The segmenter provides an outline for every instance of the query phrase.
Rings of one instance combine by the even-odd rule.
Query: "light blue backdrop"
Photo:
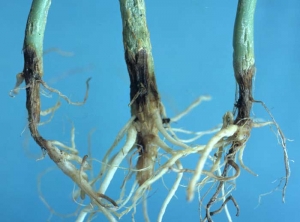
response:
[[[56,139],[68,144],[70,136],[70,119],[74,122],[76,129],[76,144],[82,155],[86,154],[88,133],[96,127],[92,140],[93,155],[100,159],[105,151],[111,144],[116,134],[130,116],[128,105],[129,99],[129,80],[125,63],[122,41],[122,27],[118,1],[61,1],[53,0],[50,10],[45,34],[44,49],[55,47],[75,53],[73,57],[63,57],[53,52],[44,56],[45,81],[75,100],[83,99],[85,80],[92,76],[90,95],[87,104],[82,107],[74,107],[64,103],[56,114],[51,124],[41,127],[42,134],[48,139]],[[300,175],[299,167],[300,157],[299,145],[300,121],[299,115],[300,69],[300,2],[296,0],[284,1],[258,0],[255,18],[255,49],[257,72],[254,91],[255,99],[264,101],[271,110],[286,136],[294,141],[288,143],[289,154],[292,173],[287,191],[286,204],[281,203],[281,191],[276,192],[263,198],[260,206],[256,208],[259,195],[275,188],[278,182],[271,183],[284,175],[283,152],[273,131],[268,127],[253,130],[244,155],[244,162],[260,176],[255,177],[243,170],[237,181],[237,188],[233,193],[241,209],[239,218],[233,217],[234,221],[299,221]],[[202,1],[198,0],[158,1],[147,1],[147,16],[151,39],[158,87],[163,101],[170,116],[178,113],[200,95],[208,94],[212,96],[213,100],[198,107],[187,117],[176,123],[176,127],[194,130],[205,130],[221,122],[222,115],[233,107],[235,88],[232,66],[232,35],[237,1]],[[31,1],[3,1],[0,10],[1,37],[0,64],[1,131],[0,186],[0,221],[46,221],[50,213],[38,197],[37,186],[37,176],[53,164],[48,157],[41,161],[35,161],[41,154],[40,150],[30,138],[28,130],[21,134],[26,125],[25,93],[24,89],[16,98],[9,98],[8,93],[15,85],[15,75],[23,69],[22,47],[24,36],[24,32]],[[56,169],[43,177],[42,189],[47,200],[55,210],[61,213],[72,213],[77,207],[71,200],[72,182]],[[165,214],[164,221],[198,221],[198,202],[187,203],[185,199],[185,191],[182,187]],[[149,211],[150,217],[154,222],[161,203],[167,192],[160,180],[151,193],[148,204],[153,206]],[[254,105],[253,114],[256,118],[271,119],[260,105]],[[42,106],[48,108],[57,101],[42,96]],[[51,221],[74,221],[74,218],[64,219],[53,215]],[[215,221],[224,221],[224,213],[214,217]],[[119,190],[120,184],[116,184],[111,189]],[[141,213],[137,213],[137,221],[141,221]],[[130,221],[129,215],[121,221]],[[229,209],[235,211],[230,202]],[[165,181],[170,186],[172,181]]]

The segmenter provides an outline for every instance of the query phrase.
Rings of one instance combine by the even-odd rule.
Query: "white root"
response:
[[[107,217],[110,222],[116,222],[116,220],[109,210],[106,207],[100,200],[99,198],[91,186],[86,180],[82,180],[82,177],[87,178],[87,176],[85,172],[81,172],[70,162],[65,158],[69,155],[55,147],[53,143],[51,141],[47,141],[48,153],[50,157],[54,160],[58,167],[76,183],[84,193],[85,193],[93,200],[92,202],[96,204],[101,212]]]
[[[150,222],[149,215],[148,215],[147,200],[147,196],[145,193],[143,196],[143,202],[142,200],[143,204],[143,213],[145,222]]]
[[[130,150],[135,143],[137,132],[133,125],[131,125],[128,130],[127,139],[125,144],[123,147],[114,158],[109,167],[109,168],[106,173],[106,176],[101,185],[98,192],[104,194],[106,191],[118,167],[123,160],[127,155]]]
[[[176,116],[172,118],[171,119],[172,122],[176,122],[186,115],[194,108],[199,105],[202,101],[207,101],[211,100],[211,97],[209,96],[201,96],[199,97],[189,106],[182,112]]]
[[[220,131],[214,136],[213,136],[205,147],[199,160],[197,164],[195,172],[188,186],[187,191],[187,197],[188,201],[192,200],[194,196],[195,187],[198,180],[199,180],[203,170],[204,165],[211,151],[219,141],[223,138],[232,136],[237,130],[239,126],[233,125],[232,125],[225,128]]]
[[[183,173],[181,172],[179,172],[175,181],[166,198],[164,201],[158,216],[157,222],[161,222],[166,209],[171,200],[178,188],[180,184],[181,180],[183,176]],[[177,165],[179,171],[183,169],[182,164],[181,165],[180,161],[176,161],[176,165]]]
[[[101,169],[99,173],[99,177],[100,179],[102,174],[103,175],[106,170],[106,165],[108,162],[108,160],[109,156],[114,149],[118,144],[120,141],[128,131],[128,129],[132,124],[132,123],[135,118],[135,116],[132,116],[122,129],[121,129],[117,135],[115,140],[114,141],[112,145],[107,151],[105,154],[104,159],[103,157],[102,163],[104,163],[104,164]]]
[[[163,155],[167,158],[159,159],[154,158],[154,163],[158,162],[158,167],[153,165],[154,173],[139,186],[136,180],[132,182],[131,178],[139,172],[148,170],[148,167],[140,168],[134,168],[132,158],[139,151],[136,147],[136,138],[143,133],[134,120],[137,118],[133,115],[117,135],[115,140],[112,145],[105,154],[102,161],[90,159],[87,162],[87,155],[83,159],[79,156],[75,144],[75,128],[72,126],[71,139],[71,146],[67,146],[59,141],[48,141],[49,151],[49,156],[54,159],[60,169],[71,178],[78,185],[80,190],[91,198],[91,203],[88,205],[79,204],[82,210],[78,216],[76,222],[83,222],[87,220],[89,213],[91,217],[98,212],[102,212],[109,221],[115,222],[126,214],[132,212],[132,221],[135,221],[135,214],[137,211],[137,206],[142,202],[145,221],[150,221],[147,208],[147,196],[149,187],[164,176],[167,172],[176,173],[176,178],[163,203],[157,218],[158,222],[162,221],[168,206],[180,186],[185,188],[185,184],[181,184],[183,176],[186,172],[192,174],[191,178],[187,186],[187,200],[192,201],[196,189],[202,189],[206,184],[213,183],[217,181],[228,181],[234,179],[239,175],[238,172],[231,177],[224,177],[220,176],[220,170],[226,163],[221,163],[222,155],[226,150],[225,146],[236,140],[241,139],[244,134],[240,127],[232,124],[232,118],[223,119],[223,127],[220,129],[216,127],[210,130],[202,132],[193,132],[186,130],[171,128],[169,123],[162,124],[162,117],[166,115],[163,105],[161,103],[162,109],[155,109],[151,116],[153,135],[151,133],[151,140],[148,145],[152,150],[151,146],[158,147],[162,153],[158,153],[159,156]],[[121,170],[128,171],[127,175],[124,180],[116,202],[103,197],[116,175],[117,170]],[[182,158],[197,153],[200,157],[197,164],[195,170],[185,169],[180,162]],[[92,169],[89,162],[93,160],[101,163],[100,173],[94,178],[88,179],[88,174],[84,171]],[[203,135],[218,131],[209,141],[206,145],[200,145],[192,146],[186,144],[195,141]],[[211,97],[200,97],[190,106],[183,112],[175,118],[171,118],[171,122],[177,121],[185,115],[203,100],[209,100]],[[240,165],[249,172],[252,172],[244,164],[242,160],[243,153],[245,145],[238,148]],[[179,139],[174,132],[196,135],[188,140]],[[115,149],[126,133],[126,140],[124,146],[116,152]],[[222,194],[218,199],[225,201],[226,197],[231,191],[225,192],[223,187]],[[125,167],[120,164],[127,158],[129,167]],[[210,156],[213,149],[218,149],[215,157]],[[225,210],[228,220],[232,220],[226,206]],[[81,165],[79,170],[72,163],[73,161]],[[207,170],[204,165],[211,161],[212,163]],[[97,181],[100,181],[99,188],[95,189]],[[56,146],[57,146],[68,152],[60,151]],[[158,134],[159,132],[165,139],[160,138]],[[201,180],[201,175],[207,175]],[[259,123],[255,126],[262,126]],[[266,123],[262,125],[267,125],[270,123]]]
[[[23,72],[19,73],[16,76],[16,82],[15,86],[9,93],[9,94],[11,97],[15,97],[19,92],[19,91],[21,88],[19,87],[23,82],[24,81]]]
[[[258,174],[254,173],[251,169],[246,166],[243,161],[243,153],[246,146],[246,144],[243,144],[241,148],[239,150],[238,160],[239,160],[241,167],[251,174],[255,176],[258,176]]]
[[[159,131],[168,141],[174,145],[178,146],[182,148],[187,149],[192,148],[190,147],[189,146],[185,144],[180,141],[176,140],[170,136],[164,127],[161,121],[161,118],[158,111],[157,111],[153,114],[155,115],[154,120],[155,118],[155,123]]]
[[[180,139],[179,138],[180,142],[185,143],[190,143],[195,141],[205,135],[215,133],[219,131],[220,129],[220,127],[215,127],[215,128],[205,131],[198,132],[194,132],[186,130],[174,128],[172,128],[173,133],[174,132],[178,132],[186,134],[192,134],[196,135],[196,136],[189,139]]]

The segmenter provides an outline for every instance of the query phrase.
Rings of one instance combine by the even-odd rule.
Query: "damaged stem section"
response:
[[[150,35],[147,26],[145,4],[143,0],[120,0],[120,5],[123,28],[123,41],[125,54],[125,58],[130,79],[130,99],[131,115],[136,117],[134,124],[137,131],[136,146],[139,152],[139,156],[137,164],[137,180],[140,186],[141,185],[152,176],[157,153],[158,146],[153,141],[157,136],[159,131],[155,123],[158,113],[161,114],[161,104],[154,73],[154,65],[151,50]]]
[[[35,141],[41,148],[45,156],[46,152],[50,157],[64,173],[70,177],[81,189],[85,193],[89,195],[99,208],[103,208],[103,205],[100,201],[99,196],[91,187],[87,180],[87,175],[84,170],[90,169],[89,163],[77,155],[77,151],[75,147],[72,148],[70,153],[62,151],[55,146],[62,143],[55,141],[47,140],[41,136],[38,130],[38,127],[40,120],[41,107],[40,102],[40,84],[46,85],[45,84],[42,79],[43,73],[43,41],[48,12],[51,2],[50,0],[33,0],[26,27],[24,45],[23,44],[24,62],[24,68],[21,74],[26,83],[26,106],[28,113],[28,122],[31,135]],[[70,161],[74,161],[81,165],[80,170],[76,168],[74,164]],[[17,85],[19,82],[20,74],[18,74],[18,78]]]
[[[275,120],[273,116],[265,104],[261,101],[257,101],[253,99],[252,94],[252,80],[255,73],[255,67],[253,33],[254,14],[256,2],[256,0],[239,0],[235,24],[234,31],[234,39],[233,43],[234,49],[233,62],[236,80],[239,85],[239,98],[236,106],[238,110],[238,114],[235,123],[244,125],[245,121],[250,122],[250,120],[244,120],[250,117],[250,112],[253,102],[260,103],[268,113],[277,129],[278,135],[281,141],[281,145],[283,149],[284,155],[284,159],[286,175],[281,179],[285,181],[283,186],[282,195],[282,201],[285,202],[285,194],[288,182],[290,175],[290,170],[287,150],[286,145],[286,139],[284,135],[279,126]],[[249,124],[249,135],[253,123]]]
[[[233,36],[233,65],[235,78],[238,85],[238,98],[236,98],[235,111],[237,110],[237,114],[233,123],[238,126],[238,129],[233,136],[231,145],[228,153],[225,158],[227,160],[223,170],[222,176],[227,177],[230,167],[232,167],[237,171],[239,171],[239,167],[235,162],[235,157],[238,152],[242,152],[250,136],[253,123],[252,119],[250,118],[250,114],[254,100],[252,94],[253,78],[255,74],[254,40],[254,16],[256,4],[256,0],[239,0],[238,3]],[[215,203],[218,197],[225,185],[225,181],[220,181],[216,191],[206,206],[206,218],[208,222],[212,222],[211,216],[216,213],[210,211],[211,206]],[[233,196],[231,199],[235,203]],[[237,209],[238,210],[237,204],[235,204]]]
[[[28,118],[29,126],[31,134],[34,139],[42,149],[46,149],[42,141],[42,137],[38,134],[37,126],[40,121],[40,82],[43,75],[43,42],[48,12],[52,0],[33,0],[30,12],[28,18],[25,33],[25,37],[23,46],[24,60],[24,67],[22,75],[25,80],[26,84],[26,107],[28,111]]]
[[[24,56],[25,60],[25,52],[28,50],[32,50],[34,51],[36,55],[35,56],[37,68],[36,70],[32,70],[34,71],[42,77],[43,73],[43,47],[44,33],[46,25],[48,12],[51,4],[51,0],[33,0],[28,18],[25,33],[25,37],[23,46]]]
[[[233,42],[233,46],[234,50],[233,55],[233,62],[234,72],[235,78],[239,86],[239,96],[238,100],[236,104],[238,111],[237,117],[235,121],[238,125],[242,125],[249,120],[253,101],[252,92],[252,86],[253,78],[255,74],[255,68],[254,45],[254,16],[256,4],[256,0],[239,0],[237,10],[236,18],[234,27]]]
[[[130,54],[136,55],[141,48],[142,48],[147,52],[148,58],[147,58],[149,73],[154,75],[154,66],[152,54],[151,49],[150,34],[147,27],[146,16],[146,10],[144,0],[119,0],[120,4],[120,9],[122,18],[123,30],[123,41],[125,52],[128,50]]]
[[[270,116],[277,129],[278,135],[280,139],[284,154],[284,159],[286,175],[281,179],[285,181],[283,186],[282,197],[283,202],[285,202],[285,194],[290,174],[290,170],[287,150],[286,145],[286,139],[270,111],[263,102],[254,100],[252,96],[252,84],[255,73],[254,41],[254,16],[256,4],[256,0],[239,0],[238,5],[234,29],[233,45],[234,49],[233,58],[233,62],[235,78],[239,86],[239,98],[236,104],[238,111],[237,117],[234,123],[249,129],[245,131],[245,138],[249,137],[251,129],[254,125],[250,117],[250,112],[252,107],[252,103],[256,102],[261,104]]]

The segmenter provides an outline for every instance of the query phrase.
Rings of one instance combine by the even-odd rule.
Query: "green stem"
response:
[[[43,75],[43,44],[44,34],[48,12],[52,0],[33,0],[27,22],[25,33],[25,37],[23,46],[24,60],[24,66],[22,76],[25,80],[26,84],[26,93],[27,97],[26,101],[26,105],[28,112],[28,119],[30,131],[32,136],[39,145],[44,149],[45,149],[40,135],[37,129],[37,126],[40,120],[40,81]]]
[[[256,4],[256,0],[239,0],[234,28],[233,45],[234,50],[233,57],[233,62],[236,75],[241,75],[247,70],[251,69],[254,65],[255,61],[254,54],[254,43],[253,39],[254,39],[253,35],[254,31],[254,15]],[[237,79],[240,76],[236,76]]]
[[[134,55],[138,53],[138,51],[142,48],[147,51],[148,68],[150,74],[154,74],[154,64],[151,49],[150,35],[147,27],[146,16],[146,12],[144,0],[119,0],[121,12],[123,28],[123,37],[124,49],[128,51]]]
[[[235,78],[239,86],[239,97],[235,106],[238,110],[237,119],[236,117],[235,123],[239,123],[239,125],[245,124],[245,120],[250,118],[250,114],[252,106],[253,99],[252,94],[252,88],[253,78],[255,74],[254,39],[253,32],[254,34],[254,17],[256,2],[256,0],[239,0],[237,10],[235,23],[234,27],[233,42],[234,53],[233,54],[233,62]]]
[[[34,51],[35,51],[36,56],[35,60],[36,58],[38,60],[39,72],[40,77],[42,77],[43,73],[43,44],[44,34],[47,18],[48,12],[51,2],[51,0],[33,0],[27,22],[25,33],[25,37],[24,41],[23,50],[25,51],[29,48]]]

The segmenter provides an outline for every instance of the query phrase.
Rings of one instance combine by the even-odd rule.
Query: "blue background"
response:
[[[92,77],[89,99],[84,107],[76,107],[63,103],[51,123],[40,128],[45,138],[59,140],[69,145],[71,120],[76,128],[76,144],[82,156],[87,153],[89,131],[95,128],[92,140],[93,157],[101,159],[105,151],[112,143],[117,133],[130,117],[129,104],[129,80],[125,63],[122,41],[122,25],[118,1],[84,1],[53,1],[49,13],[44,42],[44,50],[54,47],[75,53],[73,57],[65,57],[51,52],[44,57],[45,82],[77,101],[83,98],[86,78]],[[263,0],[258,2],[255,17],[255,51],[257,71],[254,95],[255,99],[264,101],[272,112],[287,138],[294,140],[288,143],[289,154],[292,173],[286,195],[286,203],[282,204],[280,190],[264,197],[258,208],[258,196],[275,188],[278,183],[271,183],[284,175],[283,152],[273,131],[268,127],[253,130],[244,154],[244,162],[260,176],[255,177],[243,170],[237,181],[237,188],[233,193],[241,209],[239,218],[234,216],[235,210],[230,202],[229,206],[234,221],[299,221],[300,212],[299,197],[300,174],[299,167],[300,155],[299,146],[300,120],[299,116],[300,52],[300,2],[296,0],[284,1]],[[157,83],[162,99],[170,116],[176,115],[200,95],[211,95],[214,99],[201,105],[188,115],[174,126],[192,130],[203,130],[211,128],[221,122],[223,114],[234,106],[235,83],[232,66],[232,37],[237,1],[164,0],[166,1],[146,1],[148,26],[151,36]],[[23,61],[22,48],[27,17],[30,9],[31,0],[3,1],[0,9],[1,21],[0,79],[1,117],[0,131],[1,135],[0,182],[0,221],[46,221],[50,213],[38,197],[37,178],[44,170],[55,165],[48,157],[41,161],[35,161],[42,153],[30,137],[28,129],[20,136],[26,125],[27,118],[24,89],[16,98],[9,98],[8,93],[15,85],[15,75],[23,69]],[[42,178],[42,189],[45,197],[53,209],[61,213],[70,213],[77,209],[71,198],[73,183],[57,169],[52,171]],[[163,221],[199,221],[197,197],[191,204],[186,202],[184,188],[180,188],[167,210]],[[167,192],[161,180],[150,192],[149,207],[150,220],[155,221],[161,204]],[[269,116],[260,105],[254,104],[253,117],[269,120]],[[42,97],[42,108],[48,108],[58,100],[54,98]],[[50,221],[74,221],[74,217],[66,219],[54,215]],[[110,192],[120,189],[120,180],[110,188]],[[224,221],[225,215],[222,213],[214,218],[215,221]],[[197,156],[187,160],[195,167]],[[140,207],[135,221],[142,221]],[[165,181],[169,187],[173,182],[166,176]],[[130,214],[121,220],[130,222]],[[97,221],[104,217],[99,215]]]

